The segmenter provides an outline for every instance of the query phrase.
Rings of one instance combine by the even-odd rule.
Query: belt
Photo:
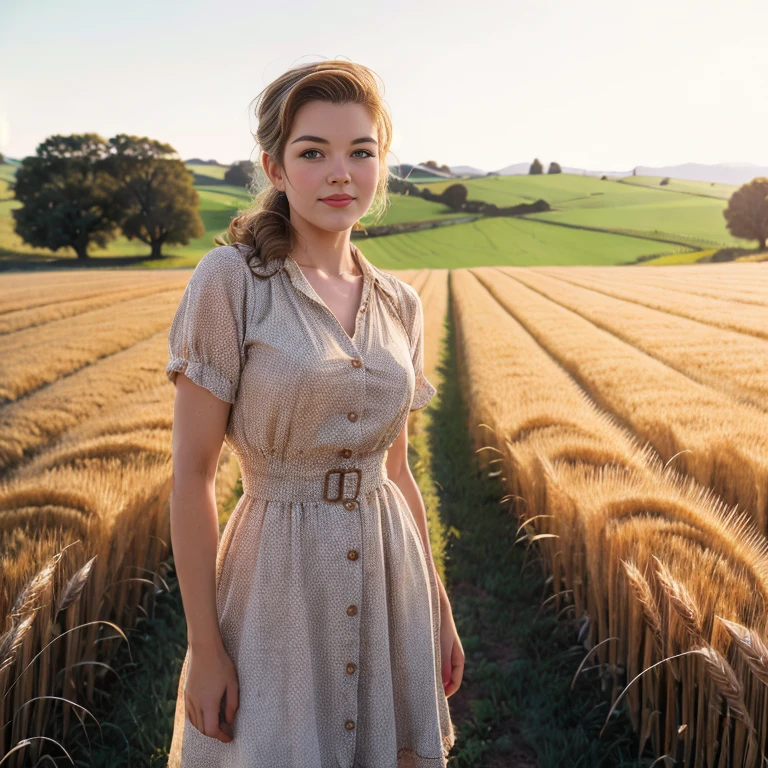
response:
[[[245,495],[271,500],[340,503],[353,510],[362,496],[383,484],[388,478],[385,459],[385,452],[358,457],[358,461],[350,461],[350,466],[321,469],[316,459],[310,463],[306,461],[284,462],[274,460],[241,466],[243,489]]]

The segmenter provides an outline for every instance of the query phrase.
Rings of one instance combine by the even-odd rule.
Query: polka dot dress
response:
[[[195,268],[171,324],[166,374],[172,383],[180,372],[232,405],[225,438],[241,465],[244,491],[221,536],[216,561],[216,602],[223,643],[237,670],[240,696],[231,744],[202,735],[185,716],[184,691],[189,650],[181,669],[169,768],[434,768],[444,766],[455,737],[441,678],[439,591],[408,502],[386,472],[386,454],[413,409],[423,408],[437,391],[423,374],[423,309],[417,292],[408,284],[372,265],[353,243],[351,249],[364,275],[362,299],[351,338],[290,256],[265,266],[247,246],[220,246],[208,252]]]

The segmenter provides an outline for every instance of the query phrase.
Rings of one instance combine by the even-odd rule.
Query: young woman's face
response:
[[[269,175],[274,185],[286,193],[291,209],[291,218],[297,215],[318,228],[339,232],[351,228],[367,211],[373,201],[379,177],[378,138],[374,123],[366,107],[355,103],[335,104],[319,101],[305,103],[298,111],[284,153],[284,174],[263,152],[262,163],[269,163]],[[324,202],[323,198],[335,195],[347,195],[354,199],[343,205],[334,205]]]

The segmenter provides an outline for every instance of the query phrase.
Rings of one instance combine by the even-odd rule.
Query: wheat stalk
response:
[[[641,606],[647,623],[652,631],[658,654],[663,657],[663,645],[662,618],[649,584],[642,574],[632,561],[625,561],[621,560],[630,584]]]
[[[736,623],[717,616],[718,620],[723,624],[750,668],[758,679],[763,683],[768,685],[768,647],[755,631]]]
[[[710,646],[704,646],[694,649],[694,652],[703,657],[707,668],[718,690],[725,699],[730,709],[744,722],[751,728],[753,727],[743,696],[743,688],[735,673],[724,657],[716,650]]]
[[[56,615],[67,608],[77,600],[86,584],[92,567],[98,555],[96,555],[87,562],[70,578],[62,591],[56,611]]]
[[[653,555],[657,565],[655,573],[660,583],[667,595],[671,604],[681,619],[688,632],[697,640],[702,637],[702,627],[699,610],[695,600],[683,583],[675,579],[666,565]]]

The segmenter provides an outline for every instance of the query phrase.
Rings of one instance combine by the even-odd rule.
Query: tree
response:
[[[63,247],[73,247],[79,259],[88,259],[87,250],[91,242],[103,248],[117,236],[119,209],[115,201],[116,182],[99,164],[108,154],[107,142],[97,134],[78,134],[69,136],[53,135],[37,146],[35,155],[23,158],[16,174],[14,189],[15,197],[23,205],[11,212],[15,222],[15,232],[29,245],[57,250]]]
[[[163,244],[187,245],[191,239],[205,235],[205,226],[198,213],[199,196],[193,185],[193,176],[171,146],[146,137],[138,137],[121,134],[109,140],[112,154],[100,164],[116,180],[118,187],[115,197],[121,209],[120,221],[123,233],[129,240],[138,239],[151,247],[151,258],[161,258]]]
[[[534,175],[543,173],[543,167],[541,163],[537,157],[531,165],[528,173]]]
[[[247,187],[253,181],[252,170],[252,163],[246,160],[234,163],[228,168],[224,175],[224,182],[229,185],[240,187]]]
[[[468,193],[467,187],[462,184],[452,184],[443,191],[441,198],[446,205],[457,211],[461,210],[462,207],[467,199]]]
[[[0,164],[2,164],[5,162],[5,158],[3,153],[1,151],[0,154]]]
[[[555,174],[562,173],[562,169],[559,163],[555,162],[551,162],[549,167],[548,174]]]
[[[726,220],[728,230],[735,237],[758,240],[760,250],[765,250],[768,236],[768,177],[759,177],[744,185],[733,193],[723,213]]]

